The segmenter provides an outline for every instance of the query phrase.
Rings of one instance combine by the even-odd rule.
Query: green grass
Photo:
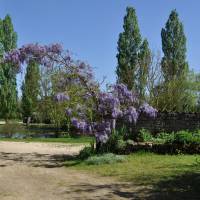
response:
[[[71,143],[75,144],[75,143],[79,144],[83,144],[92,142],[93,138],[91,137],[68,137],[64,138],[29,138],[23,139],[7,138],[0,138],[0,142],[2,141],[19,142],[50,142],[67,143]]]
[[[91,173],[99,174],[103,176],[116,176],[119,180],[132,182],[134,185],[151,186],[155,192],[162,192],[157,199],[171,199],[196,199],[196,197],[200,196],[199,186],[200,184],[200,155],[159,155],[151,153],[136,153],[131,155],[125,156],[125,161],[121,163],[110,164],[94,165],[88,165],[84,161],[75,163],[76,162],[67,163],[67,165],[74,169],[88,171]]]
[[[116,155],[111,153],[106,153],[108,154],[99,155],[95,155],[90,157],[84,161],[86,163],[84,164],[91,165],[96,165],[109,164],[113,164],[119,162],[123,162],[125,161],[124,156],[120,155]]]

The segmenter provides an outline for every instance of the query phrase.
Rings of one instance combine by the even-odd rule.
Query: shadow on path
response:
[[[74,198],[73,199],[79,200],[83,199],[81,194],[91,194],[89,199],[112,199],[113,195],[117,197],[117,199],[146,200],[200,200],[200,170],[197,165],[197,171],[192,173],[188,172],[182,175],[172,177],[168,180],[163,180],[154,184],[155,185],[144,186],[133,182],[131,183],[124,183],[116,182],[110,183],[106,182],[97,183],[89,182],[86,180],[82,183],[78,182],[73,184],[68,182],[64,186],[63,195],[71,194]],[[53,168],[57,168],[65,166],[65,160],[74,160],[75,156],[64,154],[54,154],[24,153],[10,153],[0,152],[0,168],[3,168],[7,166],[11,166],[17,163],[21,163],[29,166],[36,167]],[[76,194],[80,194],[77,197]],[[105,193],[105,195],[101,195]]]
[[[158,182],[158,183],[153,186],[153,193],[147,198],[145,199],[150,200],[158,199],[161,200],[199,200],[200,198],[200,172],[192,173],[188,172],[182,175],[172,177],[170,180],[166,180]]]
[[[94,194],[94,197],[89,199],[93,200],[97,199],[100,200],[113,199],[113,197],[117,197],[117,199],[121,199],[140,200],[145,199],[148,194],[151,191],[146,187],[137,187],[137,186],[130,183],[121,183],[117,182],[119,183],[98,184],[90,184],[88,183],[76,185],[70,185],[70,190],[65,191],[64,193],[72,193],[72,196],[74,193],[81,194],[87,193],[92,194]],[[104,190],[109,191],[107,194],[103,195],[101,194],[104,194]],[[77,197],[76,200],[80,200],[83,198]]]
[[[65,154],[57,154],[53,155],[49,154],[29,153],[10,153],[0,152],[0,167],[4,167],[15,164],[16,162],[18,163],[22,163],[30,166],[37,167],[42,167],[49,168],[60,167],[64,166],[64,162],[67,160],[71,160],[75,157],[74,156]]]

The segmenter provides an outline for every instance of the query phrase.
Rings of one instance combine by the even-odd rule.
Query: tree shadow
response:
[[[200,198],[200,172],[188,172],[184,174],[172,177],[168,180],[161,181],[157,183],[153,186],[152,194],[147,198],[145,199],[150,200],[158,199],[161,200],[199,200]]]
[[[146,197],[149,190],[146,186],[145,190],[144,187],[137,187],[137,186],[130,183],[115,183],[99,184],[95,184],[86,183],[82,184],[76,185],[71,185],[70,188],[71,189],[63,192],[66,193],[71,193],[72,197],[74,193],[75,194],[85,194],[89,193],[90,194],[90,198],[88,199],[92,200],[99,199],[99,200],[116,199],[122,199],[138,200],[142,200]],[[83,198],[79,197],[77,197],[73,199],[80,200]]]
[[[153,184],[148,186],[135,183],[134,180],[130,183],[115,183],[117,184],[109,183],[103,184],[91,183],[93,184],[87,183],[76,185],[71,185],[70,190],[64,191],[70,193],[94,193],[94,198],[90,199],[112,199],[113,195],[118,199],[122,198],[125,199],[134,199],[138,200],[142,199],[147,200],[200,200],[200,165],[195,165],[192,172],[188,172],[184,174],[170,177],[166,180],[162,180]],[[76,156],[65,154],[49,154],[27,153],[8,153],[0,152],[0,168],[14,165],[18,163],[23,163],[29,166],[35,167],[56,168],[66,166],[66,160],[69,166],[78,165],[80,161],[79,161]],[[103,190],[107,190],[106,195],[101,196],[101,191],[105,191]],[[74,199],[80,199],[79,197]]]
[[[65,154],[47,154],[29,153],[10,153],[0,152],[0,162],[1,160],[0,168],[13,165],[17,163],[23,163],[29,166],[35,167],[39,167],[52,168],[61,167],[65,166],[65,161],[68,160],[74,160],[75,158],[76,157],[71,155]]]

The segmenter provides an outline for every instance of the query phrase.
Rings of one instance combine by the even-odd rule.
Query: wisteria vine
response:
[[[66,108],[65,113],[71,120],[72,125],[84,133],[95,134],[97,142],[106,143],[113,130],[116,126],[116,121],[119,119],[123,120],[128,123],[136,123],[140,114],[144,113],[150,117],[156,117],[157,110],[146,103],[140,106],[137,96],[135,93],[127,89],[126,85],[122,84],[113,84],[107,92],[101,92],[99,88],[99,84],[95,81],[91,67],[87,64],[83,62],[73,60],[68,51],[64,51],[60,44],[45,45],[33,44],[23,45],[20,49],[15,49],[5,55],[3,62],[10,63],[15,66],[18,71],[20,71],[21,66],[28,63],[33,60],[47,68],[58,67],[64,69],[66,76],[61,79],[58,84],[62,86],[63,85],[71,83],[76,84],[80,84],[85,89],[84,100],[84,104],[78,104],[75,106]],[[56,102],[70,101],[70,96],[67,91],[62,91],[54,96]],[[92,102],[92,106],[87,106],[88,101]],[[93,113],[92,117],[89,113]]]

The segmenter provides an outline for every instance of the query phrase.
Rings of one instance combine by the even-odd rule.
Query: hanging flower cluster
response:
[[[34,60],[41,64],[45,66],[48,66],[52,64],[52,62],[51,64],[52,59],[56,59],[61,54],[63,50],[61,45],[59,44],[46,45],[32,44],[27,44],[18,49],[15,49],[6,54],[5,55],[4,62],[11,62],[17,67],[19,67],[26,62],[27,64],[30,60]]]
[[[79,61],[74,61],[71,57],[68,51],[66,53],[60,44],[45,45],[33,44],[23,45],[20,49],[15,49],[8,53],[4,57],[4,62],[12,63],[18,70],[24,64],[29,63],[29,61],[34,60],[45,67],[57,67],[62,68],[65,75],[58,82],[59,88],[65,88],[65,85],[70,84],[80,84],[84,89],[85,93],[83,97],[85,103],[82,106],[78,102],[76,106],[66,108],[65,112],[67,116],[71,118],[72,125],[83,132],[93,133],[95,135],[98,142],[106,143],[113,129],[115,129],[116,119],[122,119],[129,123],[136,123],[140,113],[144,113],[151,117],[156,117],[157,110],[146,103],[141,106],[138,105],[138,99],[136,94],[127,89],[126,85],[120,84],[112,85],[109,92],[101,92],[98,84],[94,79],[92,68],[86,63]],[[68,91],[62,91],[54,96],[56,102],[70,101],[70,94],[66,93]],[[95,121],[90,118],[88,114],[88,110],[94,114]],[[88,106],[86,102],[91,101],[93,102],[93,106]]]
[[[96,117],[100,120],[94,122],[88,121],[86,117],[72,118],[72,124],[78,129],[84,131],[93,131],[96,137],[97,141],[105,143],[108,139],[112,132],[112,129],[115,129],[115,124],[117,119],[123,120],[127,123],[136,123],[140,114],[140,113],[144,113],[150,117],[156,117],[157,110],[152,107],[146,103],[141,106],[138,105],[138,100],[135,94],[127,89],[127,87],[123,84],[116,84],[111,87],[111,91],[107,92],[99,92],[97,98],[97,109],[94,111],[98,117]]]
[[[157,114],[157,110],[148,104],[146,103],[144,103],[141,107],[140,105],[139,111],[140,113],[144,113],[148,115],[149,117],[154,118],[155,118]]]
[[[54,101],[61,102],[70,100],[69,96],[67,94],[63,93],[57,93],[54,98],[56,100]]]

